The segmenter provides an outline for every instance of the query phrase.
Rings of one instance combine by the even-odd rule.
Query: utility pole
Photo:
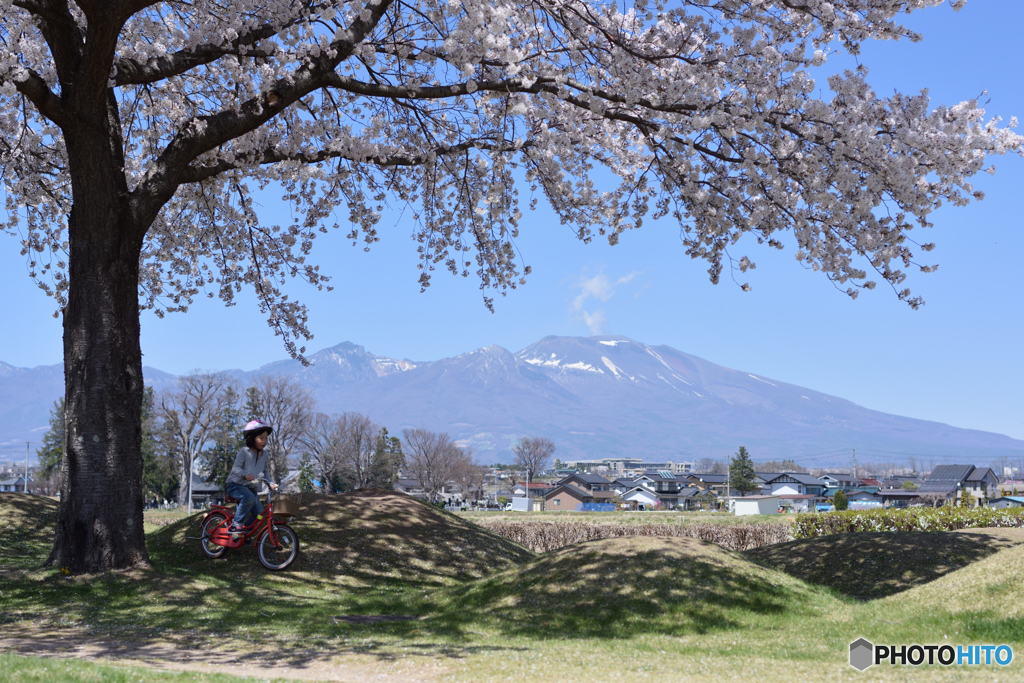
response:
[[[731,460],[727,460],[727,477],[726,498],[727,512],[730,508],[731,494]]]
[[[26,450],[25,473],[25,480],[24,491],[27,495],[29,492],[29,450],[30,442],[26,441]]]
[[[856,450],[853,446],[852,453],[852,476],[855,480],[857,477]]]

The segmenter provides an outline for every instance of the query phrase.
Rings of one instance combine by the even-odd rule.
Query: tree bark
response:
[[[140,255],[144,231],[133,223],[128,207],[116,112],[109,102],[83,114],[73,130],[64,130],[73,190],[73,206],[69,219],[69,287],[66,307],[63,312],[65,375],[65,450],[62,464],[63,478],[55,539],[47,564],[82,574],[149,565],[144,542],[141,440],[141,414],[144,390],[141,355],[138,292]]]

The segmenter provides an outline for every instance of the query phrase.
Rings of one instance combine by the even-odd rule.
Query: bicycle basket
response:
[[[279,498],[274,501],[274,514],[275,518],[280,518],[283,522],[299,515],[301,507],[298,501],[287,498]]]

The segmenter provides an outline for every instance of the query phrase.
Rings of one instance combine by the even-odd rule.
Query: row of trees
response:
[[[186,506],[191,492],[189,474],[196,464],[204,479],[223,488],[237,454],[244,445],[240,427],[250,418],[259,417],[275,427],[268,444],[272,477],[279,482],[289,473],[289,459],[299,459],[299,490],[332,493],[370,487],[391,488],[402,469],[421,482],[430,500],[435,500],[445,485],[454,482],[466,492],[482,492],[486,468],[474,463],[472,448],[458,446],[448,434],[421,429],[404,430],[402,440],[361,413],[326,414],[316,410],[316,400],[309,391],[287,376],[260,376],[243,390],[226,374],[196,372],[179,378],[176,390],[157,393],[149,386],[144,393],[142,432],[143,485],[148,500],[176,500]],[[64,401],[60,398],[51,409],[50,427],[38,452],[42,477],[60,475],[64,449]],[[554,443],[544,438],[523,438],[514,446],[517,466],[532,475],[544,468],[554,450]]]

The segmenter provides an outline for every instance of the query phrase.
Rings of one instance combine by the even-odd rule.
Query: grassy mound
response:
[[[862,600],[871,600],[888,596],[934,581],[940,577],[978,562],[1002,550],[1024,543],[1024,529],[974,529],[954,532],[861,532],[811,538],[746,551],[744,555],[766,566],[780,570],[807,582],[826,586],[843,594]]]
[[[968,566],[901,594],[892,596],[875,604],[900,624],[916,623],[918,627],[949,634],[951,639],[985,643],[1024,643],[1024,582],[1020,581],[1024,573],[1024,539],[1018,534],[1014,539],[1017,543],[1011,547],[1002,549]]]
[[[301,494],[302,514],[291,525],[299,535],[301,553],[289,572],[315,574],[320,580],[334,578],[349,584],[371,585],[383,579],[400,579],[404,582],[425,585],[441,585],[448,581],[467,581],[514,566],[533,556],[530,552],[457,517],[403,494],[382,490],[362,490],[342,495]],[[219,560],[212,561],[201,555],[198,541],[186,539],[199,535],[200,515],[166,525],[148,536],[147,544],[151,560],[161,570],[200,570],[216,574],[251,570],[263,574],[252,548],[230,550]]]
[[[475,621],[483,620],[507,635],[528,635],[559,638],[627,638],[649,633],[674,636],[777,624],[782,620],[811,618],[837,605],[834,598],[783,573],[765,569],[737,554],[705,541],[676,537],[632,537],[606,539],[575,545],[543,555],[520,569],[508,571],[450,591],[443,607],[455,629],[459,615],[471,615]]]
[[[52,546],[57,515],[58,503],[50,498],[19,493],[0,493],[0,567],[18,569],[38,567],[46,559]]]

